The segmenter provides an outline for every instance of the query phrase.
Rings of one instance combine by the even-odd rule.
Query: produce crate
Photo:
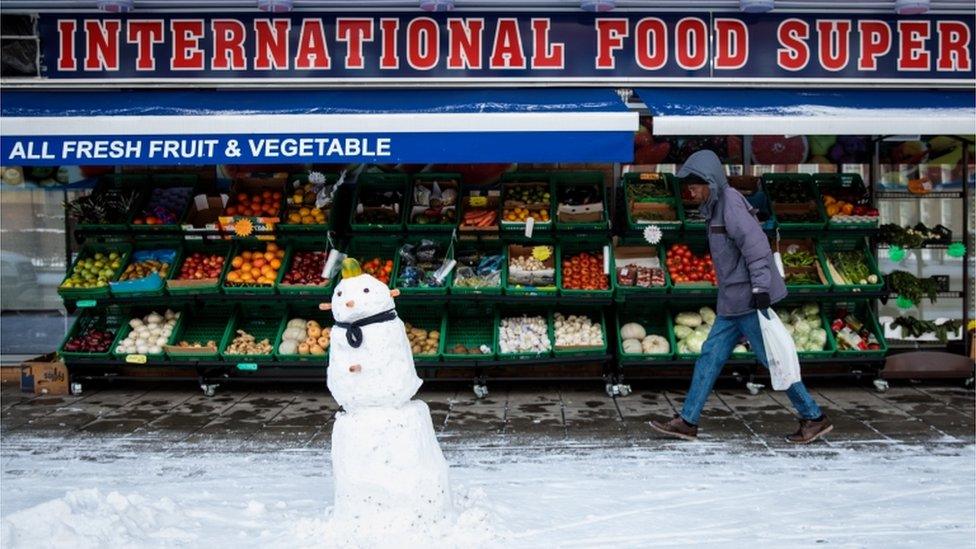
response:
[[[605,316],[602,309],[598,308],[567,307],[560,306],[554,309],[550,322],[550,330],[553,347],[553,355],[557,357],[583,357],[591,355],[607,355],[607,333]],[[602,332],[602,344],[594,346],[556,346],[556,339],[555,313],[560,313],[567,318],[572,315],[587,316],[595,324],[599,324]]]
[[[553,173],[551,178],[555,192],[555,227],[558,232],[594,232],[599,231],[604,232],[609,229],[605,176],[603,172],[597,171],[564,171]],[[567,211],[560,211],[561,193],[577,187],[588,187],[595,188],[599,198],[599,208],[580,206],[567,207]]]
[[[152,191],[143,192],[128,218],[128,229],[139,235],[174,235],[182,232],[182,225],[185,221],[196,193],[193,190],[193,185],[187,185],[183,188],[190,189],[181,210],[178,214],[174,223],[149,225],[144,223],[134,223],[147,206],[152,197]],[[182,186],[169,184],[154,184],[154,188],[177,188]],[[160,176],[153,176],[154,180]],[[193,176],[194,182],[197,176]]]
[[[821,173],[813,176],[814,185],[819,189],[822,200],[825,195],[829,194],[849,202],[860,202],[867,205],[870,201],[870,193],[859,174],[854,173],[834,174]],[[852,218],[845,216],[827,218],[827,228],[832,229],[856,229],[873,228],[878,226],[880,216],[872,216],[863,219],[858,217]],[[827,207],[824,203],[825,216]]]
[[[673,304],[668,312],[671,339],[674,343],[673,351],[674,351],[676,358],[683,360],[696,360],[702,354],[689,351],[682,352],[679,348],[679,339],[674,332],[679,326],[675,320],[678,313],[685,312],[693,312],[698,313],[702,307],[707,307],[715,311],[715,302],[701,301],[687,304]]]
[[[813,265],[809,267],[790,267],[784,263],[784,269],[787,275],[793,272],[806,273],[820,280],[820,284],[786,284],[787,290],[791,294],[825,291],[829,290],[830,284],[822,253],[814,239],[780,239],[778,247],[774,240],[771,244],[774,250],[778,250],[784,258],[790,248],[795,246],[798,250],[805,251],[813,256]]]
[[[350,216],[351,229],[356,232],[389,231],[399,232],[404,229],[405,210],[408,203],[411,189],[408,185],[408,176],[404,174],[390,173],[365,173],[359,176],[355,189],[352,203],[353,207]],[[397,214],[398,218],[396,221],[387,223],[373,223],[358,218],[361,196],[366,190],[387,191],[399,191],[401,195],[398,205],[399,210]]]
[[[222,290],[224,294],[249,295],[273,295],[277,291],[274,283],[260,285],[256,283],[249,285],[235,285],[228,282],[227,278],[234,269],[229,263],[224,272],[222,282]],[[236,242],[232,250],[231,255],[232,259],[236,257],[245,251],[257,252],[258,251],[263,252],[267,251],[267,241],[241,240]],[[280,276],[280,269],[278,273]]]
[[[878,268],[877,263],[864,238],[856,238],[830,237],[821,241],[821,262],[827,269],[827,275],[835,292],[880,291],[883,286],[883,278]],[[843,251],[855,251],[860,253],[869,272],[877,277],[877,283],[862,284],[849,284],[839,283],[832,274],[828,265],[829,258],[832,253]]]
[[[557,290],[560,284],[560,269],[557,263],[558,253],[556,244],[540,244],[536,245],[520,244],[510,244],[507,248],[507,258],[505,269],[506,285],[503,293],[510,295],[524,295],[541,296],[548,295],[553,296],[557,294]],[[553,282],[551,286],[534,286],[522,285],[513,279],[510,270],[510,263],[513,258],[533,253],[532,249],[538,247],[546,246],[551,248],[551,255],[542,262],[547,266],[551,266],[553,270]]]
[[[454,271],[448,273],[441,286],[434,287],[408,286],[402,285],[404,270],[407,266],[403,250],[405,246],[410,245],[418,246],[424,241],[433,242],[438,248],[437,256],[445,261],[453,258],[453,238],[449,235],[426,234],[422,236],[416,234],[404,241],[398,250],[396,266],[396,277],[394,283],[395,287],[400,289],[401,293],[405,295],[446,295],[453,283]]]
[[[826,332],[826,348],[819,351],[798,351],[798,355],[801,359],[806,358],[824,358],[833,356],[837,351],[836,343],[830,325],[830,320],[825,313],[823,307],[821,307],[820,314],[822,327]]]
[[[699,294],[703,296],[712,296],[718,293],[718,287],[708,282],[674,282],[674,276],[667,267],[666,263],[667,251],[667,247],[662,246],[662,257],[665,264],[665,270],[667,274],[671,292],[683,294]],[[696,256],[702,256],[706,253],[710,253],[707,241],[699,239],[691,239],[684,242]]]
[[[549,194],[549,203],[527,204],[529,211],[545,209],[548,213],[549,221],[534,220],[532,236],[545,235],[553,230],[554,208],[552,177],[548,172],[510,172],[503,175],[501,179],[502,183],[502,216],[500,222],[500,230],[502,234],[512,237],[525,237],[527,223],[520,221],[506,221],[505,216],[505,203],[510,197],[512,192],[522,187],[529,187],[544,186]]]
[[[140,254],[147,254],[173,252],[169,268],[165,277],[155,272],[143,278],[124,281],[114,281],[109,283],[110,293],[114,296],[136,297],[140,296],[151,297],[165,295],[167,283],[174,275],[175,271],[174,266],[182,263],[182,249],[181,242],[177,240],[169,241],[154,241],[150,243],[141,243],[134,246],[126,264],[118,276],[121,277],[128,265],[135,262]]]
[[[560,294],[565,296],[607,298],[613,296],[613,287],[611,277],[613,261],[613,252],[610,242],[602,240],[588,240],[573,239],[562,242],[556,249],[556,267],[559,273],[557,279]],[[570,289],[565,286],[567,275],[564,268],[564,261],[568,261],[572,257],[584,252],[599,253],[603,255],[602,273],[607,278],[607,288],[602,290],[598,289],[593,290],[585,289]]]
[[[87,311],[80,314],[66,334],[59,347],[59,354],[63,359],[84,358],[109,358],[118,340],[118,331],[125,321],[125,316],[115,309],[110,309],[103,311]],[[114,333],[114,337],[106,352],[88,352],[66,351],[65,346],[71,339],[90,329],[102,330]]]
[[[651,173],[625,173],[622,178],[628,228],[631,231],[641,231],[650,224],[658,225],[663,231],[678,231],[682,225],[680,214],[680,202],[674,194],[674,186],[671,174]],[[650,197],[643,201],[638,202],[633,195],[635,191],[634,185],[658,185],[669,194],[659,197]],[[673,219],[651,220],[640,220],[635,218],[635,211],[655,212],[670,217],[669,210],[673,215]]]
[[[270,240],[274,238],[272,234],[254,235],[259,232],[266,233],[274,231],[281,219],[281,198],[284,194],[285,181],[288,174],[279,173],[260,176],[242,177],[234,181],[229,199],[218,219],[222,231],[229,234],[232,238]],[[259,213],[254,212],[250,215],[245,215],[237,210],[241,207],[237,197],[241,194],[253,196],[265,193],[279,193],[278,208],[277,215],[267,215],[263,212]],[[267,199],[273,203],[273,196]]]
[[[617,352],[618,356],[621,360],[639,360],[653,362],[671,360],[676,350],[676,343],[674,337],[672,317],[664,307],[641,307],[630,306],[619,308],[615,316]],[[623,347],[623,339],[621,335],[621,326],[634,321],[644,327],[647,335],[660,335],[668,341],[670,347],[667,353],[648,354],[644,353],[625,353]]]
[[[507,284],[507,277],[508,247],[499,240],[458,240],[455,245],[455,258],[459,261],[453,273],[453,280],[449,291],[453,295],[500,295]],[[478,252],[501,256],[501,262],[499,276],[499,285],[479,288],[463,286],[458,285],[458,270],[462,268],[461,259],[472,252]]]
[[[810,175],[806,174],[793,174],[769,173],[762,176],[763,187],[772,204],[773,218],[777,226],[782,230],[815,231],[822,230],[826,223],[825,213],[822,205],[822,201]],[[782,202],[774,199],[776,186],[796,181],[810,196],[809,201],[799,202]],[[811,211],[816,213],[817,219],[813,221],[792,222],[782,220],[781,215],[789,213],[793,214],[806,212]]]
[[[447,360],[493,360],[497,352],[497,330],[494,323],[494,313],[492,305],[478,304],[452,305],[448,310],[443,337],[443,357]],[[459,344],[469,348],[487,345],[489,349],[489,353],[473,354],[456,352],[454,348]]]
[[[870,306],[871,302],[866,300],[840,301],[823,305],[822,309],[827,321],[832,321],[835,311],[839,308],[845,308],[864,324],[870,332],[874,334],[878,341],[880,348],[876,350],[860,350],[842,349],[838,339],[832,330],[828,330],[828,338],[833,340],[836,350],[836,357],[865,356],[883,358],[887,352],[888,347],[884,336],[884,332]]]
[[[177,327],[173,333],[173,339],[174,345],[163,349],[171,361],[215,360],[219,358],[219,350],[229,341],[228,336],[233,323],[234,309],[228,306],[218,307],[210,305],[206,307],[193,310],[185,310]],[[177,346],[182,341],[193,342],[205,342],[213,340],[216,345],[213,349],[201,348],[181,348]]]
[[[682,190],[687,183],[686,178],[680,178],[674,177],[674,192],[677,199],[679,218],[683,227],[687,231],[704,232],[706,228],[706,220],[699,218],[691,218],[690,210],[697,209],[700,205],[685,201]]]
[[[620,240],[614,247],[611,257],[611,282],[618,301],[625,301],[629,298],[647,295],[653,295],[666,293],[672,285],[665,263],[664,246],[652,246],[642,239],[634,241]],[[630,260],[647,257],[658,258],[660,268],[664,271],[665,285],[646,287],[624,285],[620,283],[617,270],[627,265]]]
[[[308,180],[308,172],[299,174],[292,174],[289,178],[289,183],[285,185],[286,190],[283,194],[280,221],[276,227],[276,231],[281,234],[294,234],[301,235],[311,233],[319,236],[328,232],[333,227],[333,218],[335,214],[334,201],[325,205],[322,209],[326,217],[325,223],[296,223],[290,215],[295,212],[301,215],[300,209],[306,207],[310,209],[315,207],[314,203],[310,204],[292,205],[291,202],[295,193],[296,186],[304,185]],[[325,174],[325,187],[335,185],[339,178],[338,174]]]
[[[325,311],[321,311],[316,307],[302,306],[289,306],[274,341],[274,355],[278,361],[294,361],[310,363],[328,363],[329,346],[325,348],[325,355],[316,355],[296,353],[287,354],[280,352],[280,347],[289,321],[296,318],[301,318],[307,321],[312,320],[316,321],[324,329],[331,330],[334,323],[332,313]]]
[[[129,222],[135,208],[143,199],[143,193],[139,190],[145,186],[139,185],[124,185],[112,182],[104,177],[91,194],[95,196],[110,192],[128,194],[132,196],[130,205],[116,223],[103,224],[76,222],[75,228],[79,230],[92,231],[106,231],[123,232],[129,229]],[[148,183],[148,177],[143,175],[135,176],[128,174],[112,174],[123,178],[130,177],[136,177],[144,183]]]
[[[186,240],[183,246],[181,257],[172,270],[172,275],[166,282],[167,293],[174,296],[195,295],[212,295],[220,293],[220,285],[225,276],[231,261],[231,252],[232,246],[230,241],[220,240],[214,241],[192,240]],[[224,264],[220,274],[214,279],[186,280],[176,280],[179,272],[188,257],[196,252],[224,255]]]
[[[270,361],[274,358],[276,349],[272,348],[268,354],[227,354],[227,349],[237,336],[237,331],[242,330],[253,336],[256,342],[266,339],[273,345],[282,327],[287,321],[284,317],[284,310],[280,307],[269,305],[240,307],[232,318],[228,332],[220,348],[220,354],[224,361],[231,362]]]
[[[338,274],[323,285],[287,284],[283,282],[285,276],[291,268],[296,252],[317,251],[325,251],[327,258],[330,247],[328,240],[319,238],[305,238],[291,242],[286,249],[285,257],[279,270],[275,285],[279,294],[294,295],[317,296],[327,302],[331,297]]]
[[[452,232],[458,224],[461,173],[424,172],[415,175],[409,188],[406,225],[409,232]],[[441,190],[451,189],[456,193],[453,205],[444,207],[441,212],[452,210],[454,214],[451,220],[440,223],[422,223],[415,221],[415,216],[424,212],[426,208],[415,204],[415,190],[419,185],[430,189],[436,183]]]
[[[520,360],[542,358],[552,356],[553,350],[553,338],[552,315],[550,310],[536,307],[501,307],[496,311],[495,320],[495,331],[498,344],[497,358],[501,361]],[[500,333],[501,325],[501,321],[506,318],[523,316],[540,316],[546,321],[547,327],[547,335],[549,343],[549,350],[542,352],[527,352],[523,351],[515,352],[503,352],[501,346],[501,337]]]
[[[117,359],[135,363],[144,363],[146,359],[153,361],[161,361],[166,359],[166,353],[162,345],[159,353],[122,353],[118,352],[117,348],[120,343],[125,340],[132,330],[128,321],[134,319],[141,319],[145,316],[153,312],[158,314],[164,316],[166,310],[171,307],[162,306],[153,308],[147,307],[132,308],[129,312],[127,321],[121,325],[116,335],[111,354]],[[180,312],[180,317],[176,320],[173,331],[167,341],[166,345],[173,345],[176,339],[184,314],[181,310],[177,309],[173,312]]]
[[[404,323],[411,326],[406,328],[421,329],[427,331],[437,331],[439,335],[436,353],[432,354],[413,354],[414,362],[438,362],[443,353],[445,340],[446,316],[443,308],[435,306],[419,307],[402,306],[398,308],[398,315]]]
[[[391,260],[393,264],[388,285],[392,290],[396,282],[396,277],[399,267],[399,260],[398,253],[400,242],[394,238],[364,237],[353,237],[346,251],[347,257],[354,258],[362,265],[372,258],[378,258],[382,260]],[[341,272],[338,277],[337,284],[341,279]]]
[[[464,190],[465,195],[460,198],[460,213],[458,223],[458,229],[461,234],[468,233],[482,235],[497,235],[500,229],[500,222],[502,214],[501,192],[497,185],[466,186]],[[470,212],[495,212],[494,221],[484,226],[473,226],[465,225],[464,220],[465,214]]]
[[[113,281],[117,279],[127,265],[131,251],[131,245],[118,243],[110,244],[86,244],[72,263],[71,267],[58,289],[58,293],[62,298],[72,300],[107,298],[110,293],[108,282],[104,287],[82,288],[64,288],[63,284],[73,273],[80,260],[92,257],[97,253],[103,253],[108,254],[114,252],[121,254],[120,266],[108,280]]]

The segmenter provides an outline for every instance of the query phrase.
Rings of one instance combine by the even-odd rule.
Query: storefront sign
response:
[[[960,14],[910,18],[872,14],[772,14],[641,12],[622,12],[610,14],[558,13],[520,13],[516,16],[456,12],[452,14],[296,13],[285,15],[231,13],[211,16],[198,13],[120,16],[77,14],[42,14],[39,23],[44,60],[44,76],[51,79],[320,79],[334,82],[398,80],[447,81],[454,79],[486,81],[620,81],[760,79],[770,80],[974,81],[975,36],[972,17]]]

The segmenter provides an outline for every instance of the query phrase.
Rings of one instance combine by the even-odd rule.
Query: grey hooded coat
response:
[[[736,316],[754,311],[752,293],[767,292],[774,304],[786,297],[787,291],[783,279],[775,267],[769,242],[756,217],[756,211],[739,192],[728,185],[724,167],[715,153],[706,149],[692,154],[678,172],[677,177],[694,175],[708,182],[710,190],[709,198],[700,207],[708,225],[708,241],[719,285],[717,313],[724,316]]]

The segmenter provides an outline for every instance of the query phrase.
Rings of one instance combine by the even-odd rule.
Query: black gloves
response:
[[[753,306],[758,310],[764,310],[769,308],[771,304],[770,297],[768,292],[762,292],[758,293],[753,293]]]

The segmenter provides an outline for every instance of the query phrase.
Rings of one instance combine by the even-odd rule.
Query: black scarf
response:
[[[351,322],[335,322],[334,326],[346,329],[346,337],[349,344],[354,348],[360,347],[363,341],[362,327],[368,325],[394,320],[397,316],[395,309],[391,309]]]

